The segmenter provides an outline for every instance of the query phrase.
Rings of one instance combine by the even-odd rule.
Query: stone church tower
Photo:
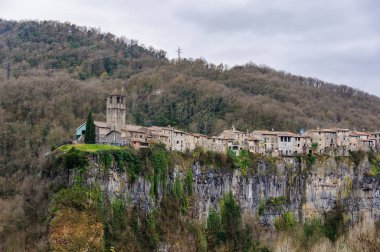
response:
[[[107,120],[106,118],[107,123],[110,128],[110,129],[114,129],[117,130],[125,127],[126,115],[126,97],[122,93],[115,90],[112,94],[107,97]]]

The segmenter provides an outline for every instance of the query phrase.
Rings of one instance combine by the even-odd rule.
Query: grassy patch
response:
[[[86,152],[93,153],[97,152],[102,151],[119,150],[126,149],[126,147],[122,147],[110,145],[94,144],[77,144],[73,145],[69,144],[71,145],[64,145],[59,147],[58,150],[62,151],[65,153],[69,151],[73,148],[74,148],[80,151]]]

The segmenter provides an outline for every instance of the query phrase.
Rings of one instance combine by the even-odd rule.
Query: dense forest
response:
[[[208,134],[216,134],[233,125],[241,130],[268,129],[296,131],[300,129],[335,126],[371,130],[380,129],[380,98],[343,85],[334,85],[317,79],[298,76],[251,63],[230,68],[210,63],[203,59],[184,59],[178,62],[168,60],[164,51],[145,46],[132,39],[120,38],[93,28],[79,27],[72,24],[49,21],[25,21],[21,22],[0,20],[0,237],[0,244],[6,243],[15,249],[23,247],[28,251],[35,250],[46,243],[46,223],[45,216],[49,194],[40,179],[46,156],[52,147],[73,139],[75,127],[86,120],[86,113],[91,109],[95,120],[105,120],[105,97],[116,88],[125,87],[128,104],[128,122],[143,125],[174,126],[184,130]]]

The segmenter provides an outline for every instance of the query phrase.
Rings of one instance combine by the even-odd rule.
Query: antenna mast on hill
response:
[[[176,52],[178,53],[178,62],[180,62],[182,50],[179,46]]]

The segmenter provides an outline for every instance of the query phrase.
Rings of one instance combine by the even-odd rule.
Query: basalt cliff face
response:
[[[346,213],[347,220],[355,222],[364,215],[375,220],[380,220],[380,179],[371,173],[371,165],[367,158],[363,157],[359,162],[353,162],[351,158],[318,157],[312,165],[306,158],[285,158],[270,162],[258,163],[256,171],[242,176],[240,170],[225,170],[218,168],[206,166],[197,161],[191,166],[193,179],[192,188],[194,199],[193,218],[205,219],[211,209],[219,210],[220,199],[230,190],[238,201],[241,208],[244,212],[260,216],[263,225],[273,225],[275,218],[287,211],[293,212],[299,221],[319,216],[333,209],[338,205],[342,207]],[[91,155],[90,160],[90,167],[81,175],[85,184],[89,186],[99,186],[108,199],[120,198],[125,200],[126,204],[137,206],[144,211],[149,211],[162,199],[164,190],[170,191],[176,178],[185,179],[186,174],[177,166],[170,170],[164,185],[160,182],[157,197],[153,196],[151,180],[146,176],[138,176],[132,184],[126,172],[121,172],[115,163],[109,170],[105,171],[96,155]],[[69,186],[73,185],[76,177],[80,174],[74,169],[68,172],[64,178],[65,183]]]

